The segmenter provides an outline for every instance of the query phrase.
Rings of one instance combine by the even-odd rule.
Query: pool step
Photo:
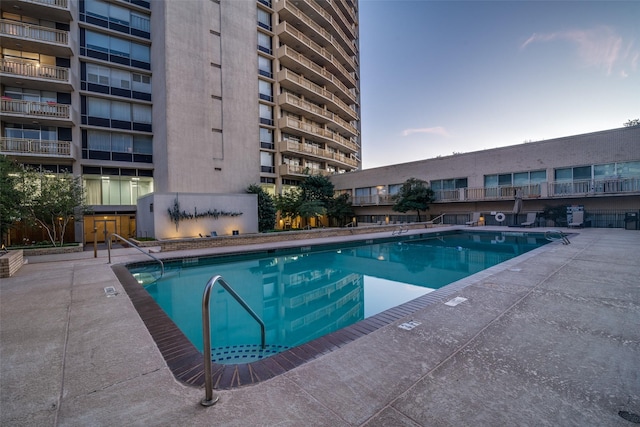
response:
[[[290,347],[279,345],[266,345],[264,349],[258,344],[253,345],[241,345],[218,347],[212,348],[212,362],[216,363],[225,364],[251,363],[274,355],[288,349]]]

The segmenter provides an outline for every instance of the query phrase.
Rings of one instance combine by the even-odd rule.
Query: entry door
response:
[[[116,233],[116,219],[95,219],[94,223],[97,230],[97,242],[103,243],[107,241],[107,237],[112,233]]]

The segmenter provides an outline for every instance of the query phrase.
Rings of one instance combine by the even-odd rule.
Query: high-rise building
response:
[[[68,172],[81,176],[94,214],[85,218],[83,236],[76,235],[76,240],[92,241],[95,228],[101,240],[107,230],[129,237],[135,233],[136,198],[149,192],[240,193],[250,184],[259,183],[272,194],[280,193],[310,174],[333,174],[356,170],[361,166],[359,92],[358,0],[2,0],[0,26],[2,115],[0,153],[49,174]]]

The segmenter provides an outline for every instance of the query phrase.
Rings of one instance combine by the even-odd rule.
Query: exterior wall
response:
[[[257,194],[210,194],[182,193],[162,194],[154,193],[138,199],[137,237],[154,237],[158,239],[165,239],[208,236],[214,231],[220,236],[227,235],[232,235],[234,231],[244,234],[258,232],[257,206]],[[180,220],[177,226],[169,216],[168,210],[173,208],[177,198],[180,212],[185,212],[189,214],[202,213],[209,211],[216,211],[242,213],[236,216],[221,215],[217,218],[207,216]]]
[[[513,189],[517,186],[507,186],[494,197],[483,197],[484,175],[505,174],[546,170],[547,181],[539,185],[540,192],[536,194],[525,194],[523,212],[541,212],[545,206],[582,205],[587,210],[636,211],[640,210],[640,176],[633,179],[630,190],[621,190],[614,185],[613,191],[593,191],[589,189],[566,194],[554,193],[554,169],[613,163],[640,161],[640,127],[628,127],[480,151],[381,167],[332,176],[331,180],[338,192],[350,192],[356,216],[369,222],[376,222],[391,216],[404,215],[391,209],[393,203],[388,196],[362,203],[353,197],[357,188],[378,187],[384,191],[389,185],[400,184],[409,178],[414,177],[430,182],[442,179],[467,178],[467,188],[453,190],[450,200],[438,200],[430,206],[427,217],[433,218],[441,214],[467,214],[471,212],[485,212],[500,211],[510,213],[513,208]]]
[[[153,63],[154,83],[154,136],[154,144],[158,154],[154,156],[156,192],[197,192],[234,193],[242,191],[249,185],[259,181],[257,78],[255,2],[244,1],[218,2],[198,0],[189,3],[193,7],[186,7],[184,2],[165,1],[152,3],[152,25],[158,40],[154,39],[152,57],[158,59]]]

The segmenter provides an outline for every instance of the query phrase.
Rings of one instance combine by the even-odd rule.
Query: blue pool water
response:
[[[416,298],[458,280],[548,243],[540,233],[498,233],[476,232],[448,234],[444,233],[407,236],[403,239],[381,239],[350,243],[342,246],[307,247],[233,256],[183,259],[166,263],[164,277],[145,286],[148,292],[194,345],[202,352],[201,308],[203,289],[212,276],[221,275],[261,318],[266,325],[266,342],[271,348],[284,349],[304,343]],[[215,350],[260,344],[260,330],[258,325],[222,287],[216,286],[211,295],[211,340],[215,362],[238,363],[224,353]],[[158,264],[137,264],[128,268],[141,284],[153,276]]]

